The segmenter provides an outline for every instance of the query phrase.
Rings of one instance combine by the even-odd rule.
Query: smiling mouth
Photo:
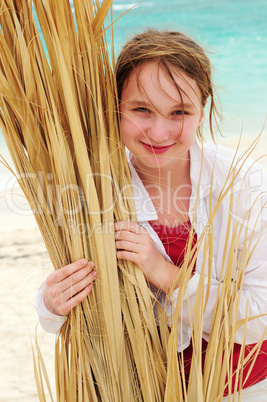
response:
[[[167,146],[158,146],[152,145],[154,146],[141,142],[142,144],[148,152],[155,154],[162,154],[168,151],[174,144]]]

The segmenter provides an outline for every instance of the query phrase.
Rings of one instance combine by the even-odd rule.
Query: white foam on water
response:
[[[136,8],[140,6],[139,5],[138,3],[133,3],[127,4],[128,3],[124,4],[113,4],[113,10],[118,11],[128,10],[134,7]]]

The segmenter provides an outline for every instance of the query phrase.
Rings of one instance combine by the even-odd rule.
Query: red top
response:
[[[189,239],[189,234],[191,229],[191,225],[190,221],[187,222],[175,227],[169,227],[157,224],[151,223],[150,224],[158,235],[161,240],[168,255],[171,259],[175,265],[180,266],[183,262],[187,244]],[[197,239],[196,232],[192,243],[192,248],[196,243]]]
[[[161,240],[167,253],[173,262],[179,267],[183,262],[185,252],[188,242],[188,238],[191,227],[190,221],[186,223],[172,228],[161,225],[150,223],[150,224],[156,232]],[[255,384],[267,377],[267,339],[263,343],[251,372],[246,382],[242,384],[242,388],[245,388]],[[185,367],[184,365],[187,381],[189,378],[192,355],[192,341],[189,346],[183,352]],[[233,394],[236,378],[235,372],[237,368],[241,345],[235,343],[233,353],[233,368],[232,391]],[[245,345],[244,358],[248,355],[250,351],[256,344]],[[250,361],[243,368],[243,379],[245,380],[247,374],[250,368]],[[208,342],[202,338],[202,349],[205,353]],[[197,236],[195,232],[193,246],[197,240]],[[205,354],[204,352],[202,366],[204,369]],[[224,396],[228,395],[228,387],[226,387]],[[253,360],[253,354],[251,361]]]

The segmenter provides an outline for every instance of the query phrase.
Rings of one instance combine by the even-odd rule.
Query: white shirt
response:
[[[243,222],[237,227],[241,228],[239,242],[235,246],[239,256],[248,245],[244,245],[245,232],[249,237],[254,229],[251,243],[255,248],[247,265],[240,297],[240,303],[238,313],[238,319],[246,318],[246,307],[248,306],[248,316],[267,314],[267,191],[267,175],[259,165],[249,160],[244,163],[239,162],[238,167],[235,171],[237,175],[232,192],[227,191],[226,195],[219,207],[212,224],[213,236],[213,252],[210,294],[204,315],[203,338],[208,340],[210,332],[215,304],[220,282],[221,270],[223,260],[225,239],[230,239],[236,222]],[[226,182],[234,156],[233,151],[217,145],[204,145],[203,149],[196,141],[190,150],[190,173],[192,188],[189,209],[189,219],[193,222],[195,204],[196,204],[194,228],[198,238],[207,226],[209,215],[210,190],[212,185],[212,202],[213,208]],[[130,153],[127,151],[128,160],[131,172],[137,220],[138,224],[147,229],[157,248],[166,259],[171,262],[170,257],[166,254],[163,244],[156,233],[150,225],[149,221],[159,219],[151,199],[137,173],[132,166]],[[183,308],[183,322],[182,326],[183,344],[180,343],[180,326],[178,322],[178,350],[184,349],[190,344],[191,334],[190,312],[193,308],[203,264],[203,242],[198,252],[195,273],[188,283],[187,293],[184,299]],[[43,301],[44,284],[42,284],[36,296],[35,302],[41,325],[48,332],[57,333],[67,318],[50,313],[45,307]],[[247,322],[246,335],[246,344],[258,342],[267,326],[267,315]],[[167,310],[170,320],[179,292],[179,287],[173,293],[167,306]],[[235,335],[235,343],[243,343],[244,329],[242,325]],[[205,273],[204,284],[206,292],[208,281],[208,264],[204,263]],[[231,213],[231,220],[230,231],[227,238],[227,228],[229,213]],[[253,203],[253,209],[249,217],[245,214]],[[160,299],[164,304],[164,293]],[[229,249],[231,241],[225,248]],[[231,199],[234,201],[231,209]]]

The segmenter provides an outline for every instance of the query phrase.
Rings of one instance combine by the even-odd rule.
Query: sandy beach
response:
[[[24,401],[30,402],[39,400],[34,379],[32,350],[35,340],[35,331],[38,331],[38,342],[45,360],[54,395],[54,335],[46,334],[40,327],[34,305],[35,294],[40,284],[53,269],[42,240],[26,201],[20,190],[16,189],[13,193],[4,191],[0,195],[0,279],[1,283],[0,298],[1,331],[0,342],[1,357],[0,362],[0,401]],[[252,155],[253,159],[260,158],[267,149],[267,137],[265,133]],[[238,138],[223,138],[219,142],[234,149],[238,142]],[[247,137],[242,140],[240,151],[244,150],[254,139]],[[267,171],[267,156],[259,161]]]
[[[34,377],[32,350],[35,342],[35,330],[38,334],[38,343],[42,351],[52,383],[54,376],[53,372],[54,360],[54,336],[43,332],[39,324],[33,301],[36,290],[45,277],[52,269],[46,250],[38,231],[33,229],[25,230],[19,229],[9,232],[0,232],[0,262],[1,266],[0,275],[1,286],[0,297],[1,334],[0,341],[1,352],[0,369],[0,401],[23,401],[31,402],[39,400],[36,389]]]
[[[34,376],[32,348],[35,344],[36,330],[38,335],[38,343],[45,361],[54,395],[55,395],[54,378],[54,350],[55,336],[44,332],[38,323],[38,318],[34,305],[34,299],[37,289],[48,274],[53,268],[41,236],[27,202],[21,190],[14,185],[14,191],[9,190],[0,192],[0,313],[1,320],[0,329],[0,346],[1,350],[0,369],[0,402],[6,402],[20,401],[31,402],[39,401]],[[8,176],[4,167],[0,165],[1,186],[3,178]],[[47,401],[51,400],[48,396]]]

